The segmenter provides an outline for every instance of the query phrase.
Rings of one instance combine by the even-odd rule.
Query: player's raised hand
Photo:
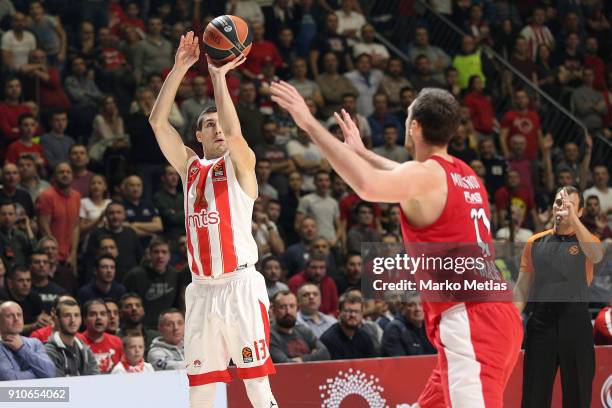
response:
[[[270,88],[271,99],[284,109],[288,111],[296,123],[300,128],[305,129],[310,121],[315,120],[311,113],[303,98],[293,86],[286,82],[282,81],[278,81],[273,83]]]
[[[209,55],[206,55],[208,65],[208,69],[211,76],[224,76],[231,70],[235,69],[246,61],[246,57],[244,54],[240,54],[239,56],[232,60],[220,66],[216,65]]]
[[[345,143],[355,151],[358,152],[366,149],[360,134],[359,130],[354,122],[348,113],[343,108],[341,111],[341,115],[336,112],[335,111],[334,115],[343,133],[344,137]]]
[[[200,50],[198,42],[198,37],[194,35],[194,31],[191,31],[186,34],[181,36],[179,46],[176,53],[175,58],[175,66],[185,68],[190,68],[194,63],[198,61],[200,53]]]

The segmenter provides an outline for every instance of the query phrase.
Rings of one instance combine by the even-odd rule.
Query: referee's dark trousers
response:
[[[527,324],[524,363],[522,408],[550,408],[555,377],[560,367],[564,408],[590,408],[595,362],[593,331],[587,303],[536,303]]]

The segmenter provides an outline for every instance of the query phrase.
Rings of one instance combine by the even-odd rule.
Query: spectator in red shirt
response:
[[[20,138],[14,142],[10,144],[6,152],[6,162],[16,164],[19,158],[24,154],[28,154],[34,157],[37,166],[42,167],[46,166],[47,161],[46,161],[42,147],[38,144],[35,144],[32,140],[36,132],[39,125],[34,115],[28,112],[20,115],[18,120],[20,132]]]
[[[30,53],[29,64],[23,67],[20,72],[25,76],[24,85],[26,85],[30,99],[36,100],[37,95],[40,104],[40,108],[44,110],[53,109],[68,109],[71,105],[68,97],[62,87],[60,69],[48,65],[47,57],[44,51],[40,49],[36,49]]]
[[[7,145],[19,138],[20,134],[18,120],[21,115],[27,113],[31,113],[30,108],[25,104],[21,103],[22,90],[21,81],[17,78],[11,78],[6,81],[4,91],[4,100],[0,104],[0,135],[3,139],[3,144]]]
[[[605,91],[606,85],[605,72],[606,72],[604,60],[598,55],[599,47],[598,41],[596,37],[588,37],[585,43],[585,66],[593,69],[594,77],[593,87],[599,91]]]
[[[594,341],[596,345],[612,345],[612,307],[608,306],[600,311],[595,320],[594,325]]]
[[[501,123],[500,142],[505,157],[508,157],[509,153],[508,143],[509,137],[516,134],[523,134],[527,140],[527,145],[525,157],[530,160],[536,160],[538,156],[538,147],[539,143],[542,138],[541,124],[539,114],[535,111],[529,109],[529,96],[525,90],[519,89],[515,93],[516,108],[505,113],[502,118]]]
[[[275,44],[264,39],[265,30],[263,23],[253,23],[251,26],[251,30],[253,37],[252,46],[247,60],[243,65],[242,72],[251,79],[256,79],[261,73],[261,67],[265,61],[271,61],[275,66],[278,69],[282,68],[283,64],[282,58]]]
[[[297,295],[297,289],[307,282],[311,282],[319,286],[321,293],[321,302],[320,313],[336,315],[338,306],[338,293],[336,285],[333,279],[327,275],[327,266],[325,257],[318,254],[313,254],[307,262],[305,270],[298,273],[289,279],[288,284],[290,290]]]
[[[83,307],[85,331],[76,335],[91,348],[101,373],[110,373],[112,369],[121,359],[123,355],[123,344],[120,338],[111,334],[105,332],[108,324],[108,314],[106,305],[102,299],[94,299],[87,302]]]
[[[63,162],[56,166],[54,173],[55,184],[41,193],[36,202],[36,211],[38,218],[40,230],[46,235],[55,237],[59,245],[59,261],[68,261],[72,267],[76,267],[76,256],[79,239],[79,216],[81,195],[75,190],[70,187],[74,177],[69,163]]]
[[[464,103],[469,109],[471,120],[476,131],[484,135],[489,135],[494,132],[494,128],[499,128],[499,124],[495,116],[495,112],[491,101],[491,97],[483,93],[484,87],[484,83],[482,79],[479,75],[473,75],[469,78],[468,87],[468,92],[464,99]]]

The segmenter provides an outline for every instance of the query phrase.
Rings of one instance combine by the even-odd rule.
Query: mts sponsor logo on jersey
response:
[[[214,225],[219,224],[220,220],[219,213],[216,211],[208,211],[204,209],[199,212],[188,216],[188,223],[190,227],[201,228],[206,227],[209,225]]]
[[[471,189],[480,189],[480,184],[477,178],[473,175],[465,176],[455,173],[450,174],[454,185],[461,188],[470,190]]]

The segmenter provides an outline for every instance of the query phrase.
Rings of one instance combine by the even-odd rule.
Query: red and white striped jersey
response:
[[[193,281],[215,278],[256,263],[258,258],[257,246],[251,232],[251,223],[254,200],[243,191],[238,181],[228,152],[222,157],[212,160],[200,159],[195,155],[187,162],[187,179],[183,186],[185,206],[188,261]]]

